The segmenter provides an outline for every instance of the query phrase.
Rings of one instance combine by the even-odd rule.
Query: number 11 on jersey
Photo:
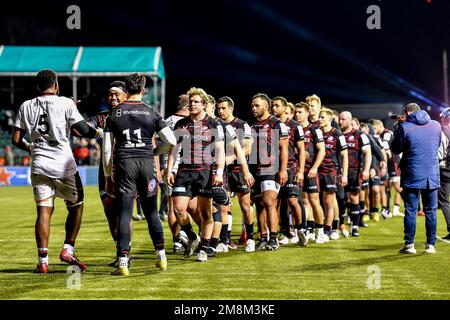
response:
[[[123,130],[123,134],[125,134],[127,141],[127,142],[125,145],[126,148],[136,148],[143,147],[146,145],[142,141],[141,129],[140,128],[133,131],[134,134],[137,138],[137,143],[133,143],[131,142],[130,129]]]

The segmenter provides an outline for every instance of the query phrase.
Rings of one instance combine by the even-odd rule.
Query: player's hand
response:
[[[295,176],[294,179],[294,184],[295,182],[298,186],[302,186],[303,184],[304,177],[304,173],[299,171],[298,171]]]
[[[343,187],[347,186],[348,182],[348,179],[346,175],[342,175],[340,179],[340,186]]]
[[[214,186],[223,184],[223,175],[214,174],[212,178],[212,185]]]
[[[172,187],[174,183],[175,178],[173,173],[172,172],[168,172],[166,176],[166,181],[168,186]]]
[[[244,180],[247,186],[250,188],[252,187],[255,181],[254,177],[253,176],[250,172],[246,173],[248,174],[244,173]]]
[[[372,178],[376,175],[376,170],[372,168],[371,170],[370,168],[370,175],[369,173],[371,179]]]
[[[308,179],[315,179],[317,174],[317,169],[313,167],[311,167],[308,172],[308,176],[307,174]]]
[[[282,186],[283,186],[287,183],[288,179],[288,175],[287,170],[280,170],[277,175],[277,182]]]
[[[105,190],[108,195],[113,196],[114,194],[114,182],[113,182],[111,177],[106,177],[105,182]]]
[[[387,174],[387,170],[386,166],[383,166],[380,171],[380,176],[381,174],[380,178],[380,180],[382,176],[383,177]]]
[[[362,179],[363,181],[367,181],[369,178],[369,173],[370,175],[369,171],[362,171]]]

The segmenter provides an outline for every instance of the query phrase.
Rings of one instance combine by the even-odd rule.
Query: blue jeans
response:
[[[420,196],[422,197],[423,210],[425,214],[426,224],[425,223],[426,229],[427,244],[434,245],[436,241],[436,217],[438,206],[438,193],[439,189],[419,189],[403,188],[403,197],[405,206],[404,229],[405,237],[404,235],[405,245],[414,244],[414,239],[416,227],[416,218],[419,204]]]

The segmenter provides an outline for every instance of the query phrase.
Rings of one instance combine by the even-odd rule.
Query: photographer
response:
[[[439,190],[438,199],[439,197],[439,207],[441,208],[445,218],[447,226],[448,235],[441,239],[450,240],[450,202],[449,198],[450,194],[450,150],[448,149],[450,146],[449,142],[450,134],[450,108],[445,108],[440,115],[442,130],[441,138],[442,140],[438,151],[441,187]]]
[[[401,184],[405,206],[404,231],[405,246],[399,252],[411,254],[417,253],[414,247],[414,238],[416,226],[416,217],[419,204],[419,197],[422,197],[423,206],[426,218],[426,232],[427,240],[425,253],[435,253],[434,245],[436,240],[436,215],[438,204],[438,193],[440,185],[438,161],[437,153],[441,140],[441,129],[439,123],[430,119],[430,116],[415,103],[405,105],[404,110],[405,121],[400,121],[394,135],[394,139],[392,145],[392,151],[397,154],[404,152],[400,163],[401,173]]]

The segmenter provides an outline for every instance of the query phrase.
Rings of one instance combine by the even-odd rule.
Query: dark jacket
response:
[[[431,120],[430,116],[423,109],[409,115],[405,121],[400,123],[394,134],[394,139],[391,148],[393,152],[398,154],[403,153],[400,164],[401,174],[401,186],[406,188],[427,189],[434,189],[440,187],[438,155],[438,149],[441,142],[441,126],[437,121]]]

